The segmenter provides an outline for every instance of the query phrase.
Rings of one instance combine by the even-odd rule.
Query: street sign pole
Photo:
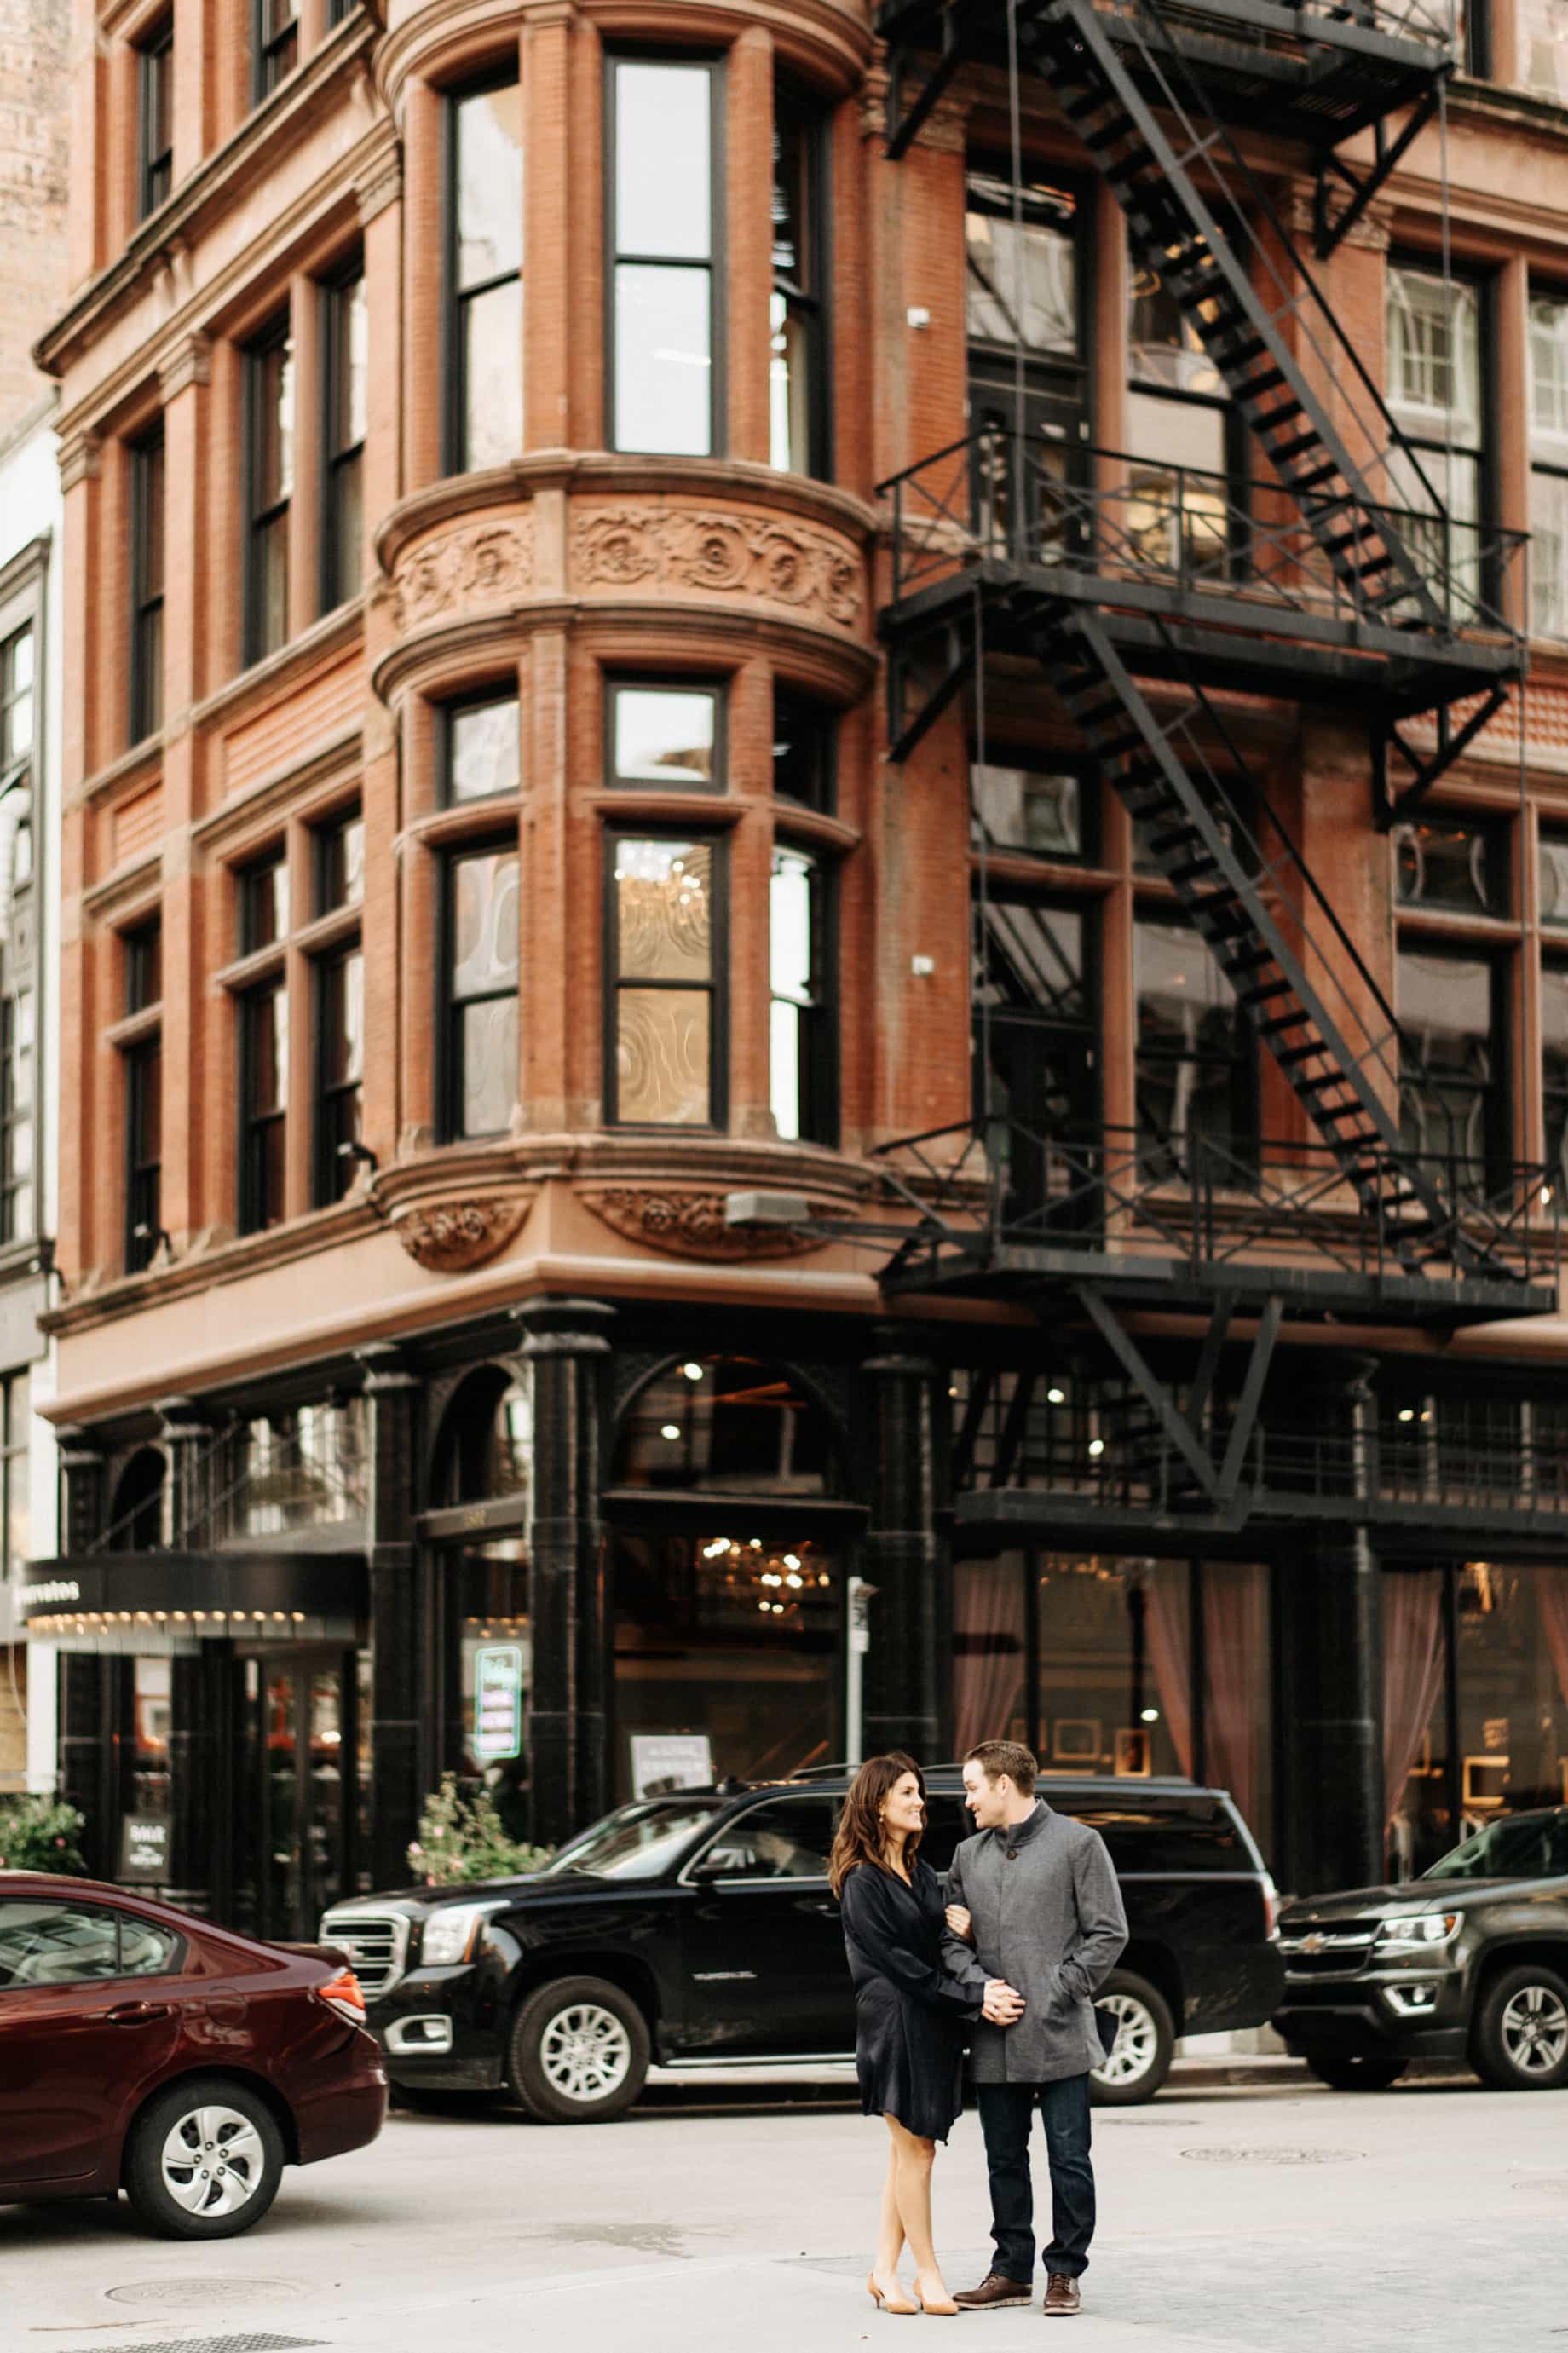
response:
[[[869,1645],[868,1604],[878,1588],[858,1576],[851,1576],[847,1582],[847,1635],[846,1671],[846,1757],[851,1769],[857,1769],[863,1760],[863,1662]]]

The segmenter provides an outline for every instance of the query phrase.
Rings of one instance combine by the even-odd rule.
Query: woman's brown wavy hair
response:
[[[867,1760],[859,1768],[844,1802],[836,1830],[829,1862],[829,1879],[835,1895],[838,1894],[850,1871],[862,1862],[887,1869],[880,1810],[889,1794],[906,1773],[915,1774],[923,1805],[926,1793],[923,1776],[914,1759],[904,1752],[890,1752]],[[910,1836],[904,1849],[906,1864],[912,1864],[921,1841],[921,1832]]]

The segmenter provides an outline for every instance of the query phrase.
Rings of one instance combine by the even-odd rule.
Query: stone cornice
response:
[[[192,385],[205,385],[211,381],[212,345],[210,340],[200,332],[184,337],[161,362],[158,372],[161,395],[165,406]]]
[[[68,493],[84,480],[98,478],[101,470],[101,442],[97,436],[85,432],[77,432],[59,442],[58,462],[62,493]]]

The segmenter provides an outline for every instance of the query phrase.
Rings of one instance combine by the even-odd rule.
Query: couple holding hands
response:
[[[1115,1873],[1100,1834],[1036,1798],[1037,1758],[1018,1742],[984,1741],[963,1760],[964,1798],[977,1831],[956,1849],[945,1901],[935,1873],[918,1855],[926,1816],[923,1776],[901,1752],[872,1758],[860,1767],[840,1816],[830,1865],[857,1999],[857,2055],[863,2113],[883,2116],[891,2143],[869,2292],[884,2312],[950,2315],[1030,2304],[1035,2252],[1029,2140],[1037,2106],[1044,2123],[1052,2198],[1053,2237],[1044,2257],[1047,2317],[1076,2315],[1096,2216],[1090,2147],[1089,2073],[1105,2052],[1093,1997],[1127,1943],[1127,1925]],[[935,2148],[960,2113],[966,2040],[987,2158],[995,2257],[984,2282],[952,2297],[945,2288],[931,2236],[931,2175]],[[915,2263],[915,2302],[904,2295],[897,2267],[906,2239]]]

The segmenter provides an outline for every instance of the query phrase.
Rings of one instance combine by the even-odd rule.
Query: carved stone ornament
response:
[[[508,1197],[479,1201],[440,1204],[394,1214],[393,1228],[404,1250],[421,1266],[432,1271],[450,1273],[463,1272],[498,1255],[520,1230],[528,1214],[529,1201]]]
[[[395,568],[392,588],[394,625],[401,634],[438,617],[509,601],[531,587],[533,575],[533,525],[531,512],[503,522],[470,524],[423,543],[405,555]]]
[[[583,1204],[612,1229],[635,1242],[678,1256],[721,1261],[789,1258],[821,1248],[820,1239],[783,1228],[737,1228],[725,1225],[723,1193],[644,1187],[613,1187],[582,1193]]]
[[[789,606],[848,628],[858,624],[864,608],[862,567],[841,541],[797,523],[725,512],[617,507],[578,512],[574,518],[570,549],[574,587],[684,586],[721,595],[746,595]]]

